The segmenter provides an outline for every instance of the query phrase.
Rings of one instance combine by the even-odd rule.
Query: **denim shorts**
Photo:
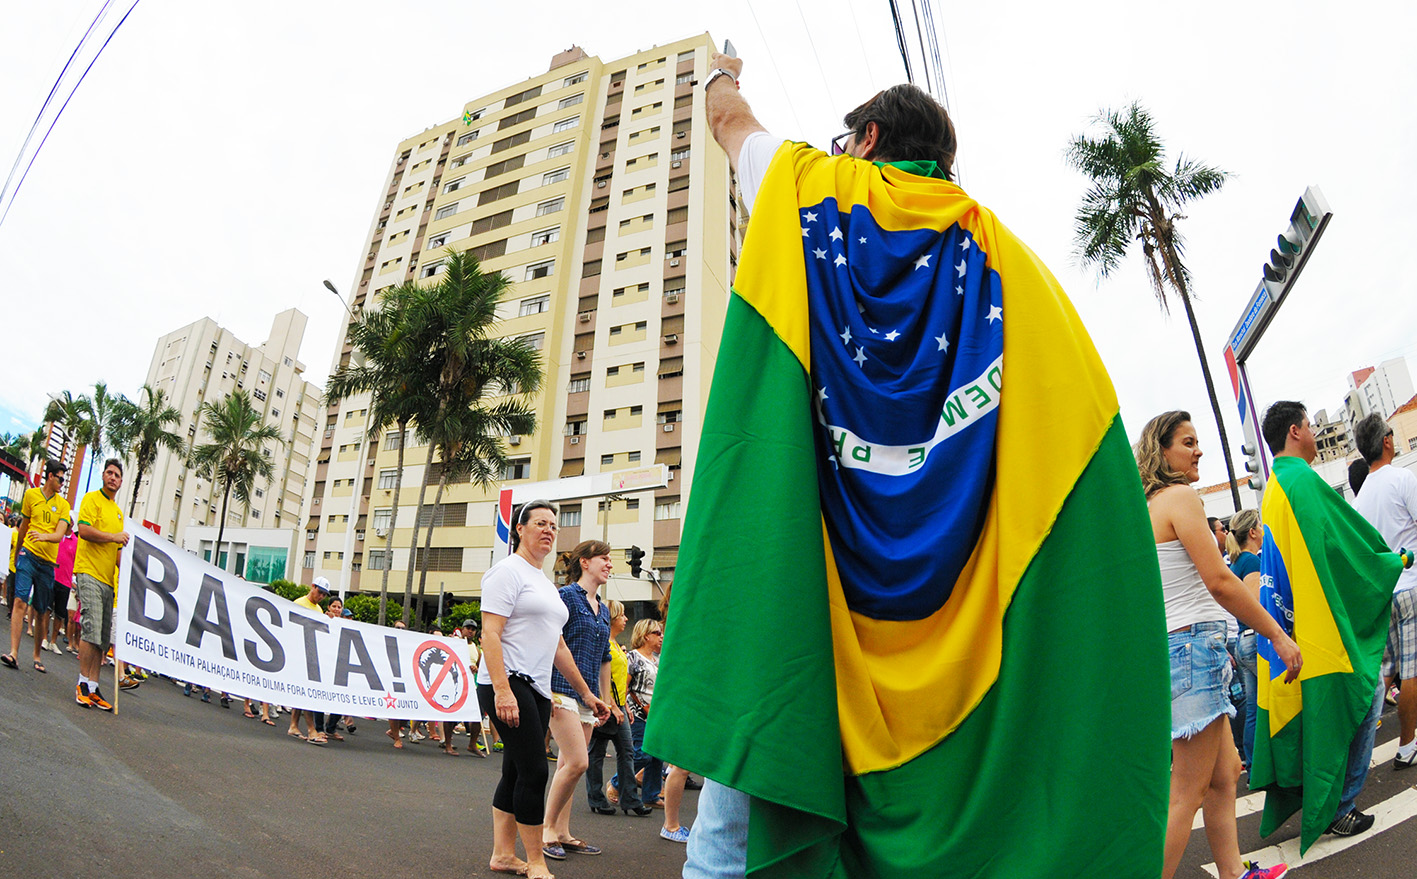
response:
[[[1168,635],[1171,678],[1172,714],[1172,739],[1191,738],[1222,716],[1234,717],[1238,713],[1228,697],[1232,671],[1226,646],[1228,625],[1222,620],[1192,624],[1189,631],[1172,633]]]
[[[17,555],[16,585],[15,592],[16,598],[30,605],[38,614],[42,615],[50,611],[53,590],[55,566],[33,555],[27,550],[22,548]]]

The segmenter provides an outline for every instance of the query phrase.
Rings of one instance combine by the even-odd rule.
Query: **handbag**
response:
[[[605,722],[593,728],[592,739],[596,737],[613,740],[618,736],[620,724],[612,714]],[[611,683],[612,696],[618,708],[620,705],[620,698],[613,679]]]

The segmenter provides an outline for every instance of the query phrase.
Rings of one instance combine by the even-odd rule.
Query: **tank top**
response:
[[[1196,623],[1227,620],[1228,615],[1212,597],[1180,539],[1156,544],[1161,576],[1168,632]]]

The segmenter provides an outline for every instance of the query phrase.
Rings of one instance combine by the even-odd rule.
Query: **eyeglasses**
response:
[[[559,527],[556,522],[549,520],[535,520],[525,523],[525,527],[534,527],[555,532],[559,531]]]
[[[846,142],[856,132],[849,130],[838,135],[831,140],[830,153],[832,156],[847,154]]]
[[[658,635],[662,636],[664,634],[662,629],[649,630],[651,631],[647,634],[654,635]]]

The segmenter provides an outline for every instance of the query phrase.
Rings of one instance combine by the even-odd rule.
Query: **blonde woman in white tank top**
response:
[[[1237,838],[1235,792],[1242,765],[1228,730],[1228,713],[1234,710],[1223,697],[1230,673],[1225,647],[1226,611],[1271,640],[1287,669],[1286,681],[1296,678],[1303,661],[1297,646],[1228,567],[1219,551],[1198,494],[1190,486],[1199,479],[1198,466],[1202,453],[1188,412],[1174,411],[1159,415],[1146,425],[1135,451],[1148,505],[1162,573],[1172,665],[1173,760],[1163,879],[1173,879],[1189,838],[1196,811],[1203,810],[1207,838],[1221,879],[1275,879],[1288,869],[1283,863],[1266,869],[1242,864]]]

